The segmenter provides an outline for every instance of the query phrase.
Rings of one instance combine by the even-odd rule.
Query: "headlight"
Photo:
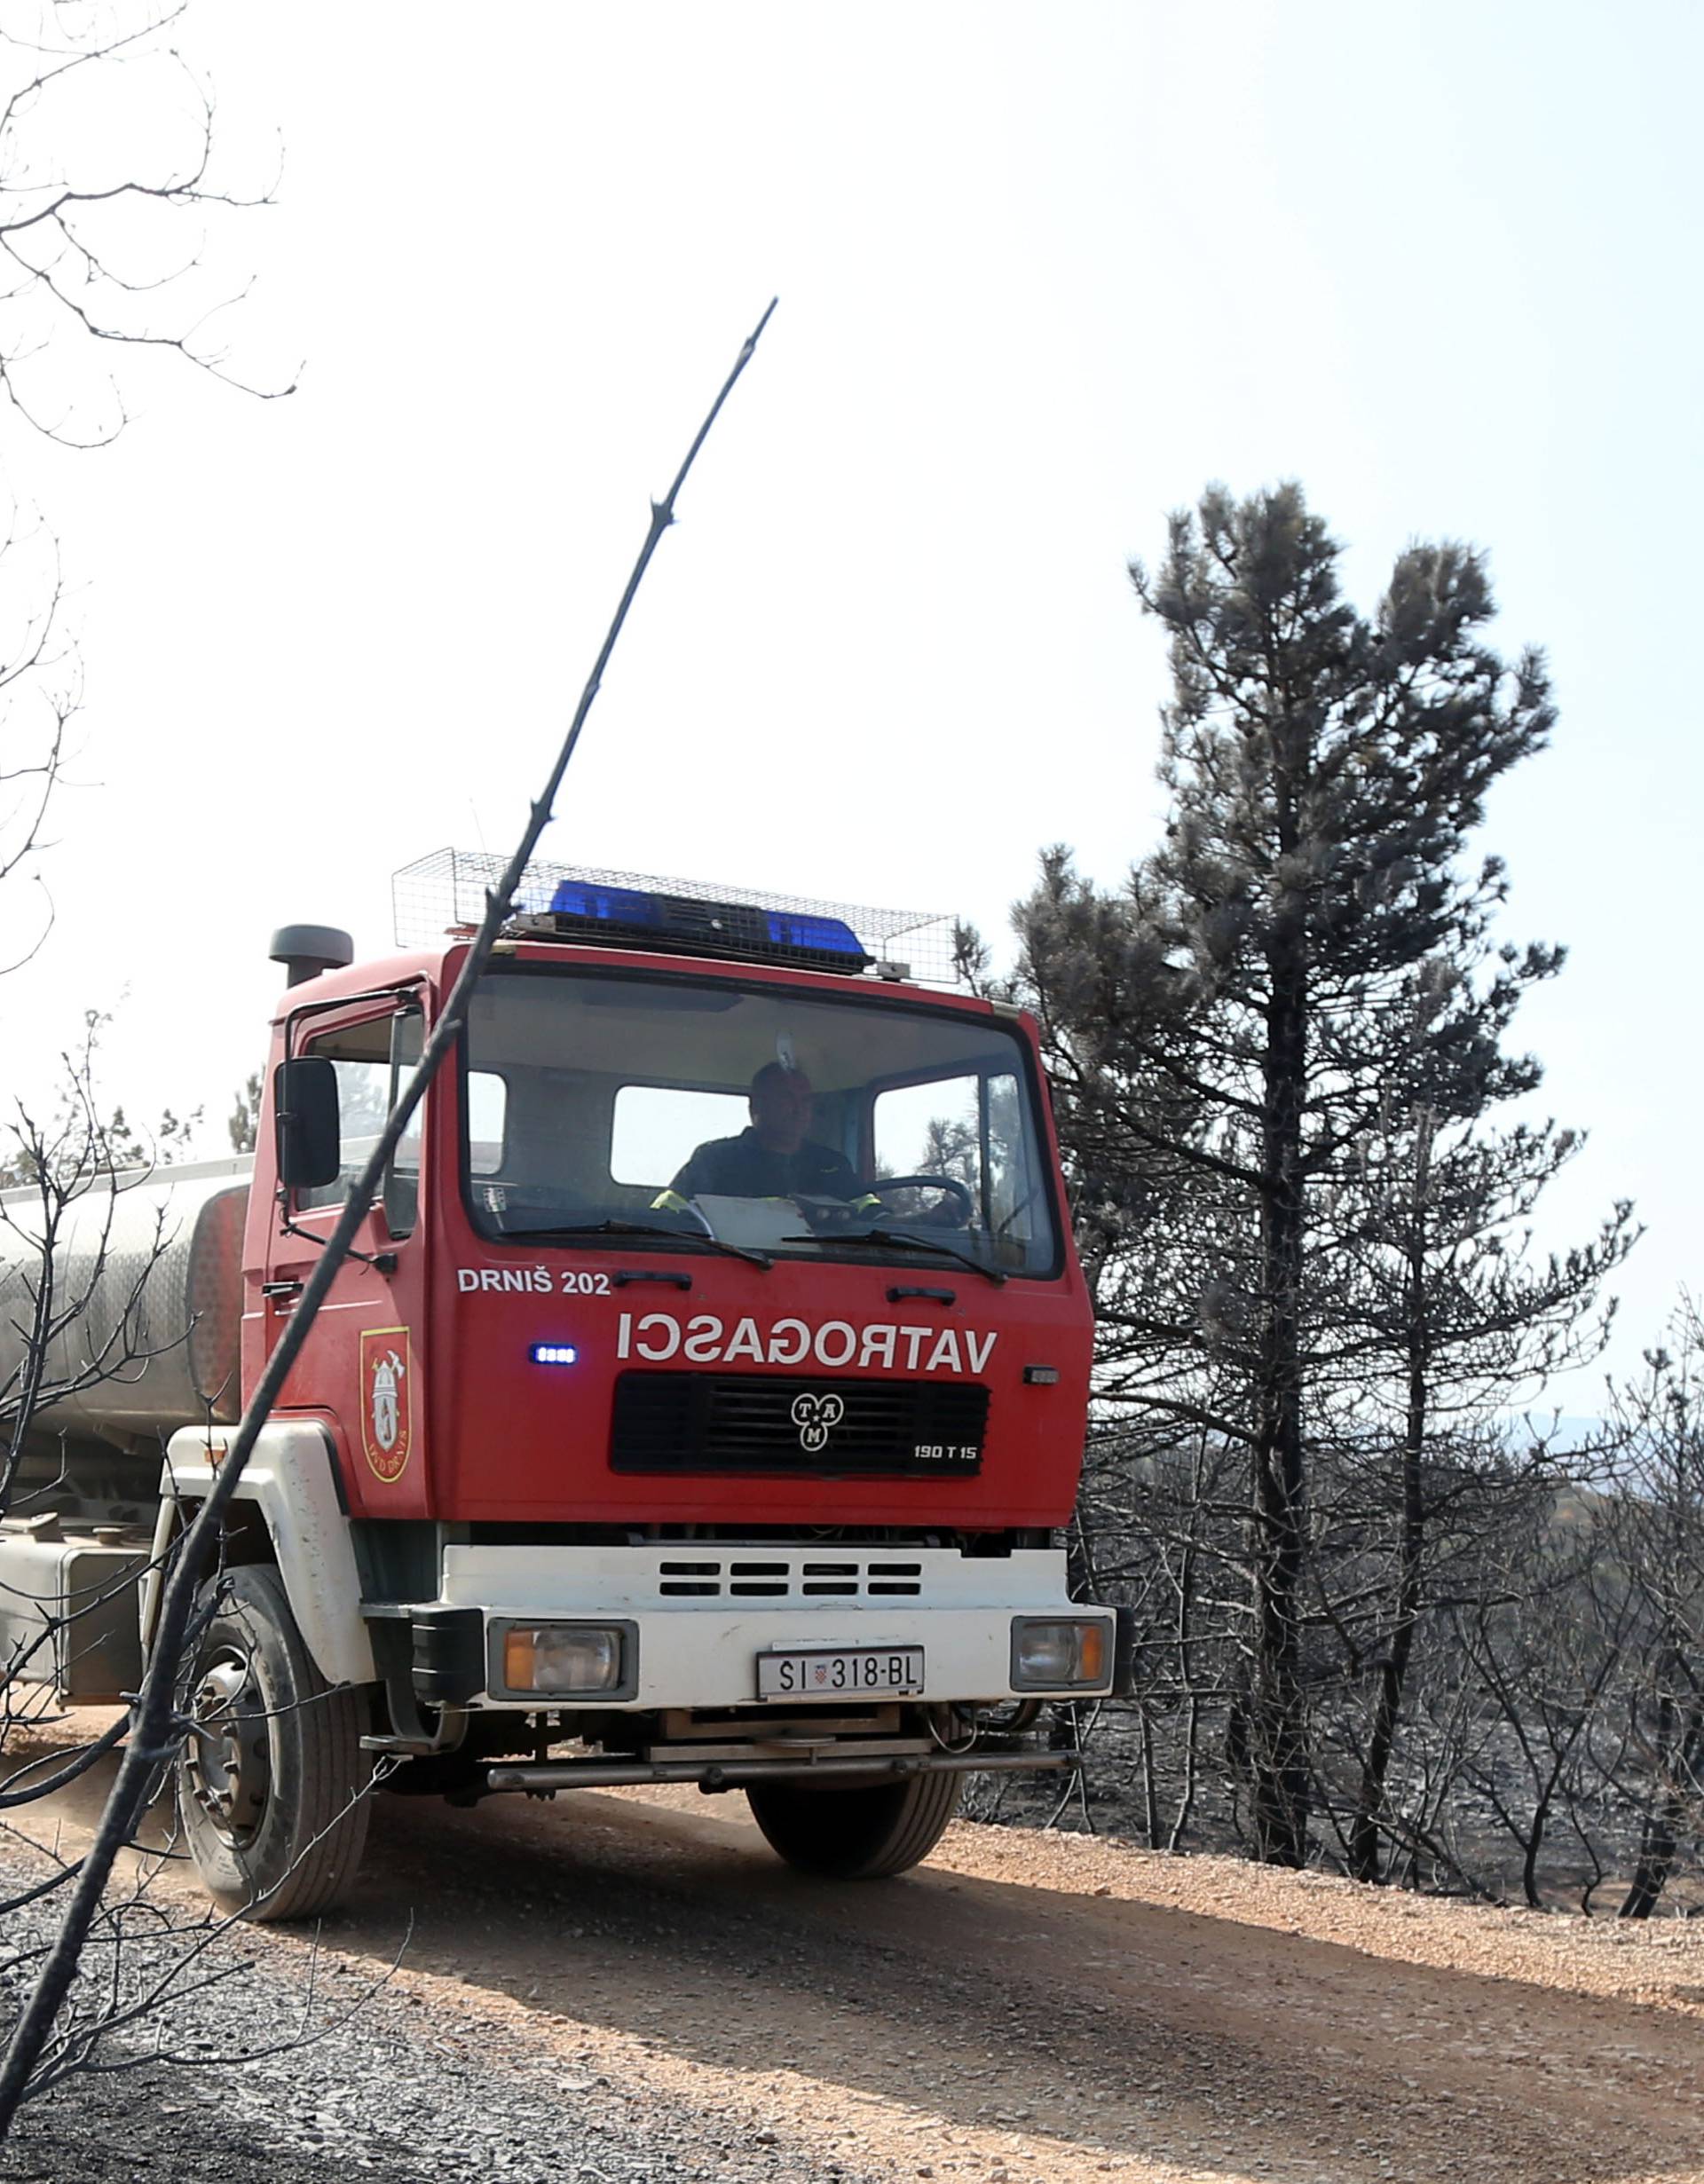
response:
[[[506,1696],[525,1693],[552,1697],[627,1695],[634,1680],[629,1627],[619,1624],[517,1622],[505,1626],[495,1666],[500,1665],[501,1688]]]
[[[1104,1617],[1065,1620],[1015,1618],[1012,1626],[1011,1683],[1016,1691],[1062,1691],[1101,1687],[1110,1681],[1112,1623]]]

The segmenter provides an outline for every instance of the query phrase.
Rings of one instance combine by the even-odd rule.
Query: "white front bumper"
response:
[[[756,1656],[776,1647],[921,1646],[925,1654],[922,1703],[992,1702],[1038,1693],[1014,1691],[1011,1680],[1013,1619],[1019,1614],[1081,1618],[1086,1612],[1069,1600],[1063,1552],[1027,1549],[1006,1557],[969,1557],[950,1549],[717,1543],[594,1548],[449,1546],[444,1550],[443,1604],[480,1609],[490,1624],[517,1618],[622,1620],[636,1640],[636,1672],[619,1698],[596,1702],[617,1711],[722,1708],[756,1704]],[[535,1699],[484,1703],[541,1705],[568,1702]],[[793,1711],[801,1701],[768,1702]]]

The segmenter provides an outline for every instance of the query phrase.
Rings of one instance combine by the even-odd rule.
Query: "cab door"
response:
[[[279,1410],[320,1414],[335,1427],[346,1502],[352,1515],[401,1517],[428,1514],[425,1381],[428,1295],[422,1148],[427,1102],[422,1101],[393,1156],[379,1194],[364,1218],[281,1392]],[[290,1053],[328,1060],[336,1080],[340,1127],[340,1169],[332,1182],[288,1193],[274,1208],[267,1281],[269,1348],[286,1323],[370,1155],[398,1091],[418,1062],[424,1032],[423,997],[387,995],[304,1017],[291,1031]]]

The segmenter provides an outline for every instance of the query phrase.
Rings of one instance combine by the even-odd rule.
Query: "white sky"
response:
[[[134,1110],[207,1103],[213,1151],[233,1088],[262,1055],[271,928],[293,919],[347,925],[363,953],[389,944],[391,871],[438,846],[507,848],[544,769],[659,490],[739,342],[773,292],[782,307],[691,483],[604,689],[544,850],[553,857],[966,912],[998,937],[1045,841],[1063,838],[1108,881],[1152,841],[1162,647],[1129,595],[1125,559],[1159,550],[1164,512],[1218,477],[1241,491],[1295,475],[1347,545],[1349,585],[1365,607],[1409,536],[1456,534],[1490,549],[1506,643],[1549,646],[1563,714],[1554,748],[1500,790],[1485,838],[1511,865],[1511,937],[1565,940],[1573,961],[1521,1027],[1550,1068],[1546,1106],[1593,1137],[1546,1217],[1562,1242],[1632,1194],[1651,1229],[1622,1282],[1628,1366],[1693,1268],[1704,1190],[1692,1154],[1694,851],[1704,763],[1690,669],[1700,458],[1697,251],[1703,14],[1688,5],[1460,4],[773,5],[202,4],[179,38],[217,83],[224,144],[251,178],[281,130],[288,158],[278,203],[230,236],[231,264],[263,279],[232,325],[235,361],[259,374],[307,359],[299,393],[265,405],[146,358],[124,382],[138,422],[103,453],[64,453],[0,420],[8,477],[62,537],[87,667],[79,778],[57,810],[56,930],[36,964],[0,986],[4,1083],[33,1087],[83,1005],[116,1005],[106,1080]]]

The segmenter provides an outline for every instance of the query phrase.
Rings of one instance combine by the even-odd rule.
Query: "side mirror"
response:
[[[307,1055],[282,1061],[276,1069],[273,1085],[277,1166],[280,1182],[297,1190],[321,1187],[337,1179],[341,1163],[341,1124],[336,1069],[330,1058]]]

